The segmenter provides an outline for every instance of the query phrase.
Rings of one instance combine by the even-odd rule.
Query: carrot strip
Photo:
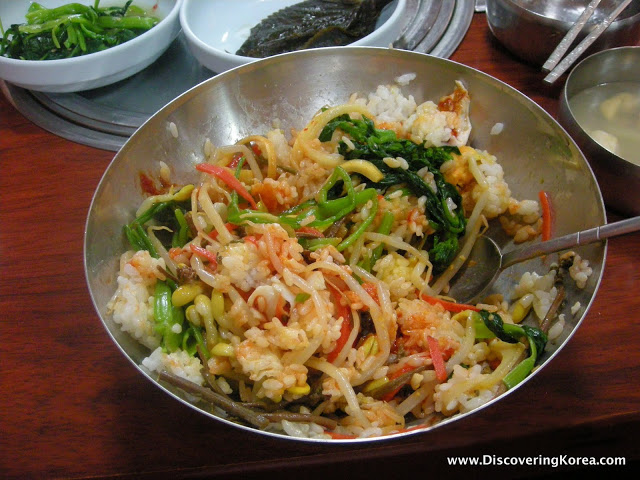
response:
[[[378,291],[376,286],[374,283],[366,282],[361,285],[365,291],[369,294],[375,302],[379,304],[380,302],[378,298]]]
[[[254,199],[239,180],[228,170],[223,167],[217,165],[213,165],[205,163],[196,165],[196,169],[214,176],[218,178],[234,190],[250,204],[252,208],[257,209],[257,205]]]
[[[243,157],[243,154],[239,152],[232,157],[232,159],[228,165],[228,167],[234,169],[239,165],[240,161]]]
[[[481,309],[473,305],[465,304],[460,304],[452,302],[429,296],[425,294],[421,294],[421,299],[433,305],[439,304],[446,310],[450,312],[456,313],[468,310],[476,311],[480,311]]]
[[[546,241],[551,238],[552,218],[551,204],[549,194],[542,190],[539,193],[539,199],[541,204],[542,212],[542,241]]]
[[[329,286],[330,290],[334,299],[334,303],[336,307],[338,317],[342,316],[343,320],[341,324],[340,336],[336,342],[336,346],[327,356],[327,360],[330,364],[336,359],[344,347],[351,333],[351,313],[349,308],[341,303],[340,298],[340,293],[337,289],[330,285]]]
[[[218,264],[216,255],[208,250],[202,247],[192,244],[191,243],[190,248],[193,253],[208,260],[213,268],[216,269]]]
[[[404,374],[416,369],[417,367],[411,365],[405,364],[388,377],[390,381],[395,379]],[[400,386],[384,395],[381,399],[389,403],[405,385],[400,385]]]
[[[439,345],[438,340],[431,336],[427,336],[427,341],[436,376],[439,382],[445,382],[448,376],[447,374],[442,352]]]
[[[324,233],[319,230],[312,227],[304,226],[303,226],[294,231],[298,234],[299,234],[316,238],[324,238]]]
[[[256,156],[262,156],[262,152],[259,146],[255,143],[251,143],[251,149]]]

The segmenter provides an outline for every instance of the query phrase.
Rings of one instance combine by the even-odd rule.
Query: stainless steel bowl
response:
[[[537,65],[543,64],[575,22],[589,3],[589,0],[557,0],[551,1],[529,0],[486,0],[487,21],[493,35],[510,51],[521,59]],[[589,48],[586,55],[608,48],[620,46],[637,45],[640,41],[640,2],[632,2]],[[616,6],[618,2],[614,0],[602,0],[598,7],[577,38],[574,45],[587,35],[597,25],[603,21]]]
[[[560,99],[559,120],[575,140],[589,161],[597,179],[606,205],[622,213],[629,215],[640,215],[640,166],[622,158],[608,150],[595,140],[591,136],[577,121],[571,106],[571,99],[580,92],[598,85],[615,82],[631,82],[640,83],[640,46],[636,47],[623,47],[611,49],[596,53],[584,59],[571,71],[563,88]]]
[[[158,383],[140,363],[150,352],[120,329],[108,315],[106,305],[115,290],[119,256],[128,248],[121,227],[132,220],[144,196],[139,181],[140,172],[157,172],[159,160],[169,164],[174,182],[197,181],[193,166],[204,158],[204,145],[207,138],[216,145],[232,143],[249,134],[264,133],[273,128],[274,118],[284,127],[302,128],[321,107],[346,102],[353,92],[373,92],[378,85],[393,83],[398,76],[412,72],[418,76],[403,90],[420,102],[450,93],[456,80],[462,81],[471,93],[472,146],[495,154],[502,164],[514,197],[536,199],[541,187],[550,192],[554,201],[556,235],[560,235],[599,225],[606,221],[604,207],[594,176],[580,150],[555,120],[531,100],[507,85],[483,73],[452,61],[409,51],[370,47],[339,47],[303,51],[276,56],[239,67],[212,78],[188,91],[160,110],[135,133],[115,156],[97,187],[88,215],[85,233],[85,271],[92,300],[104,326],[122,352],[142,374],[176,399],[212,418],[231,424],[229,420],[213,414],[204,406],[181,392]],[[589,260],[594,272],[584,290],[570,290],[565,310],[567,322],[563,335],[542,357],[543,366],[549,362],[574,333],[592,302],[600,283],[606,252],[604,243],[578,248],[582,257]],[[548,272],[549,265],[540,260],[534,260],[506,271],[494,287],[505,295],[524,271]],[[468,417],[481,409],[454,417],[432,428]],[[568,310],[577,300],[585,308],[573,316]],[[509,247],[498,226],[494,231],[501,245]],[[501,134],[491,135],[492,129],[498,122],[504,126]],[[416,434],[408,431],[396,436]],[[274,437],[280,434],[260,432]],[[516,389],[528,384],[526,379]],[[352,441],[374,441],[379,438]]]

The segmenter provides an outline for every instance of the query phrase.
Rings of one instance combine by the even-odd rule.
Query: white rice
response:
[[[578,300],[571,308],[571,314],[573,315],[581,308],[581,304]]]
[[[380,85],[373,94],[369,94],[368,99],[357,99],[356,102],[365,105],[370,112],[377,117],[378,122],[402,122],[416,111],[417,105],[412,95],[405,97],[397,86],[384,86]]]
[[[174,122],[170,122],[168,125],[169,130],[171,134],[174,138],[178,138],[179,133],[176,125]]]
[[[395,81],[400,85],[403,86],[409,85],[408,84],[416,78],[416,74],[414,73],[407,73],[396,77]]]
[[[593,272],[592,268],[589,265],[589,261],[582,259],[579,254],[575,254],[573,265],[569,269],[570,277],[575,281],[577,286],[581,289],[585,288],[588,279]]]
[[[190,356],[187,352],[181,350],[171,353],[164,352],[161,347],[157,347],[149,356],[142,361],[142,365],[151,371],[159,372],[166,370],[173,374],[202,386],[204,382],[201,372],[202,365],[199,358]]]
[[[154,259],[145,251],[134,254],[130,251],[123,254],[121,260],[120,273],[117,279],[118,288],[107,305],[108,311],[112,313],[113,321],[120,325],[122,330],[128,333],[148,348],[156,348],[160,342],[160,335],[154,330],[153,307],[153,288],[157,279],[149,275],[158,267],[165,265],[163,259]]]
[[[281,425],[284,431],[289,435],[293,437],[302,438],[329,439],[331,437],[325,433],[323,428],[319,425],[312,423],[290,422],[292,421],[282,420]]]
[[[498,135],[502,132],[504,128],[504,124],[502,123],[496,123],[492,128],[490,132],[490,135]]]

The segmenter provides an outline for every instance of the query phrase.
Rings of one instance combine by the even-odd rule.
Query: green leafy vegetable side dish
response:
[[[11,25],[5,32],[0,25],[2,36],[0,44],[0,55],[10,58],[26,60],[52,60],[76,57],[102,51],[126,42],[149,30],[159,22],[158,18],[150,15],[142,8],[132,5],[132,0],[128,0],[123,6],[99,7],[100,0],[96,0],[93,6],[88,6],[78,3],[70,3],[54,8],[47,8],[36,2],[31,4],[25,16],[27,23]]]

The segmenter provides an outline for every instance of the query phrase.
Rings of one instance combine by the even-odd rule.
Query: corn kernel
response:
[[[520,323],[524,319],[531,309],[531,304],[527,307],[523,306],[523,304],[518,300],[514,305],[511,314],[512,319],[515,324]]]
[[[311,389],[309,384],[305,382],[305,385],[301,386],[295,386],[287,388],[286,391],[294,395],[307,395],[309,394]]]
[[[203,293],[203,287],[201,283],[189,283],[179,286],[172,294],[172,302],[174,306],[180,307],[185,305],[193,301],[197,295]]]
[[[227,357],[233,357],[235,353],[234,354],[234,349],[232,345],[228,343],[223,342],[219,342],[210,349],[211,354],[213,355]]]
[[[213,317],[216,321],[224,315],[225,308],[224,305],[224,296],[220,291],[214,290],[211,295],[211,308]]]

